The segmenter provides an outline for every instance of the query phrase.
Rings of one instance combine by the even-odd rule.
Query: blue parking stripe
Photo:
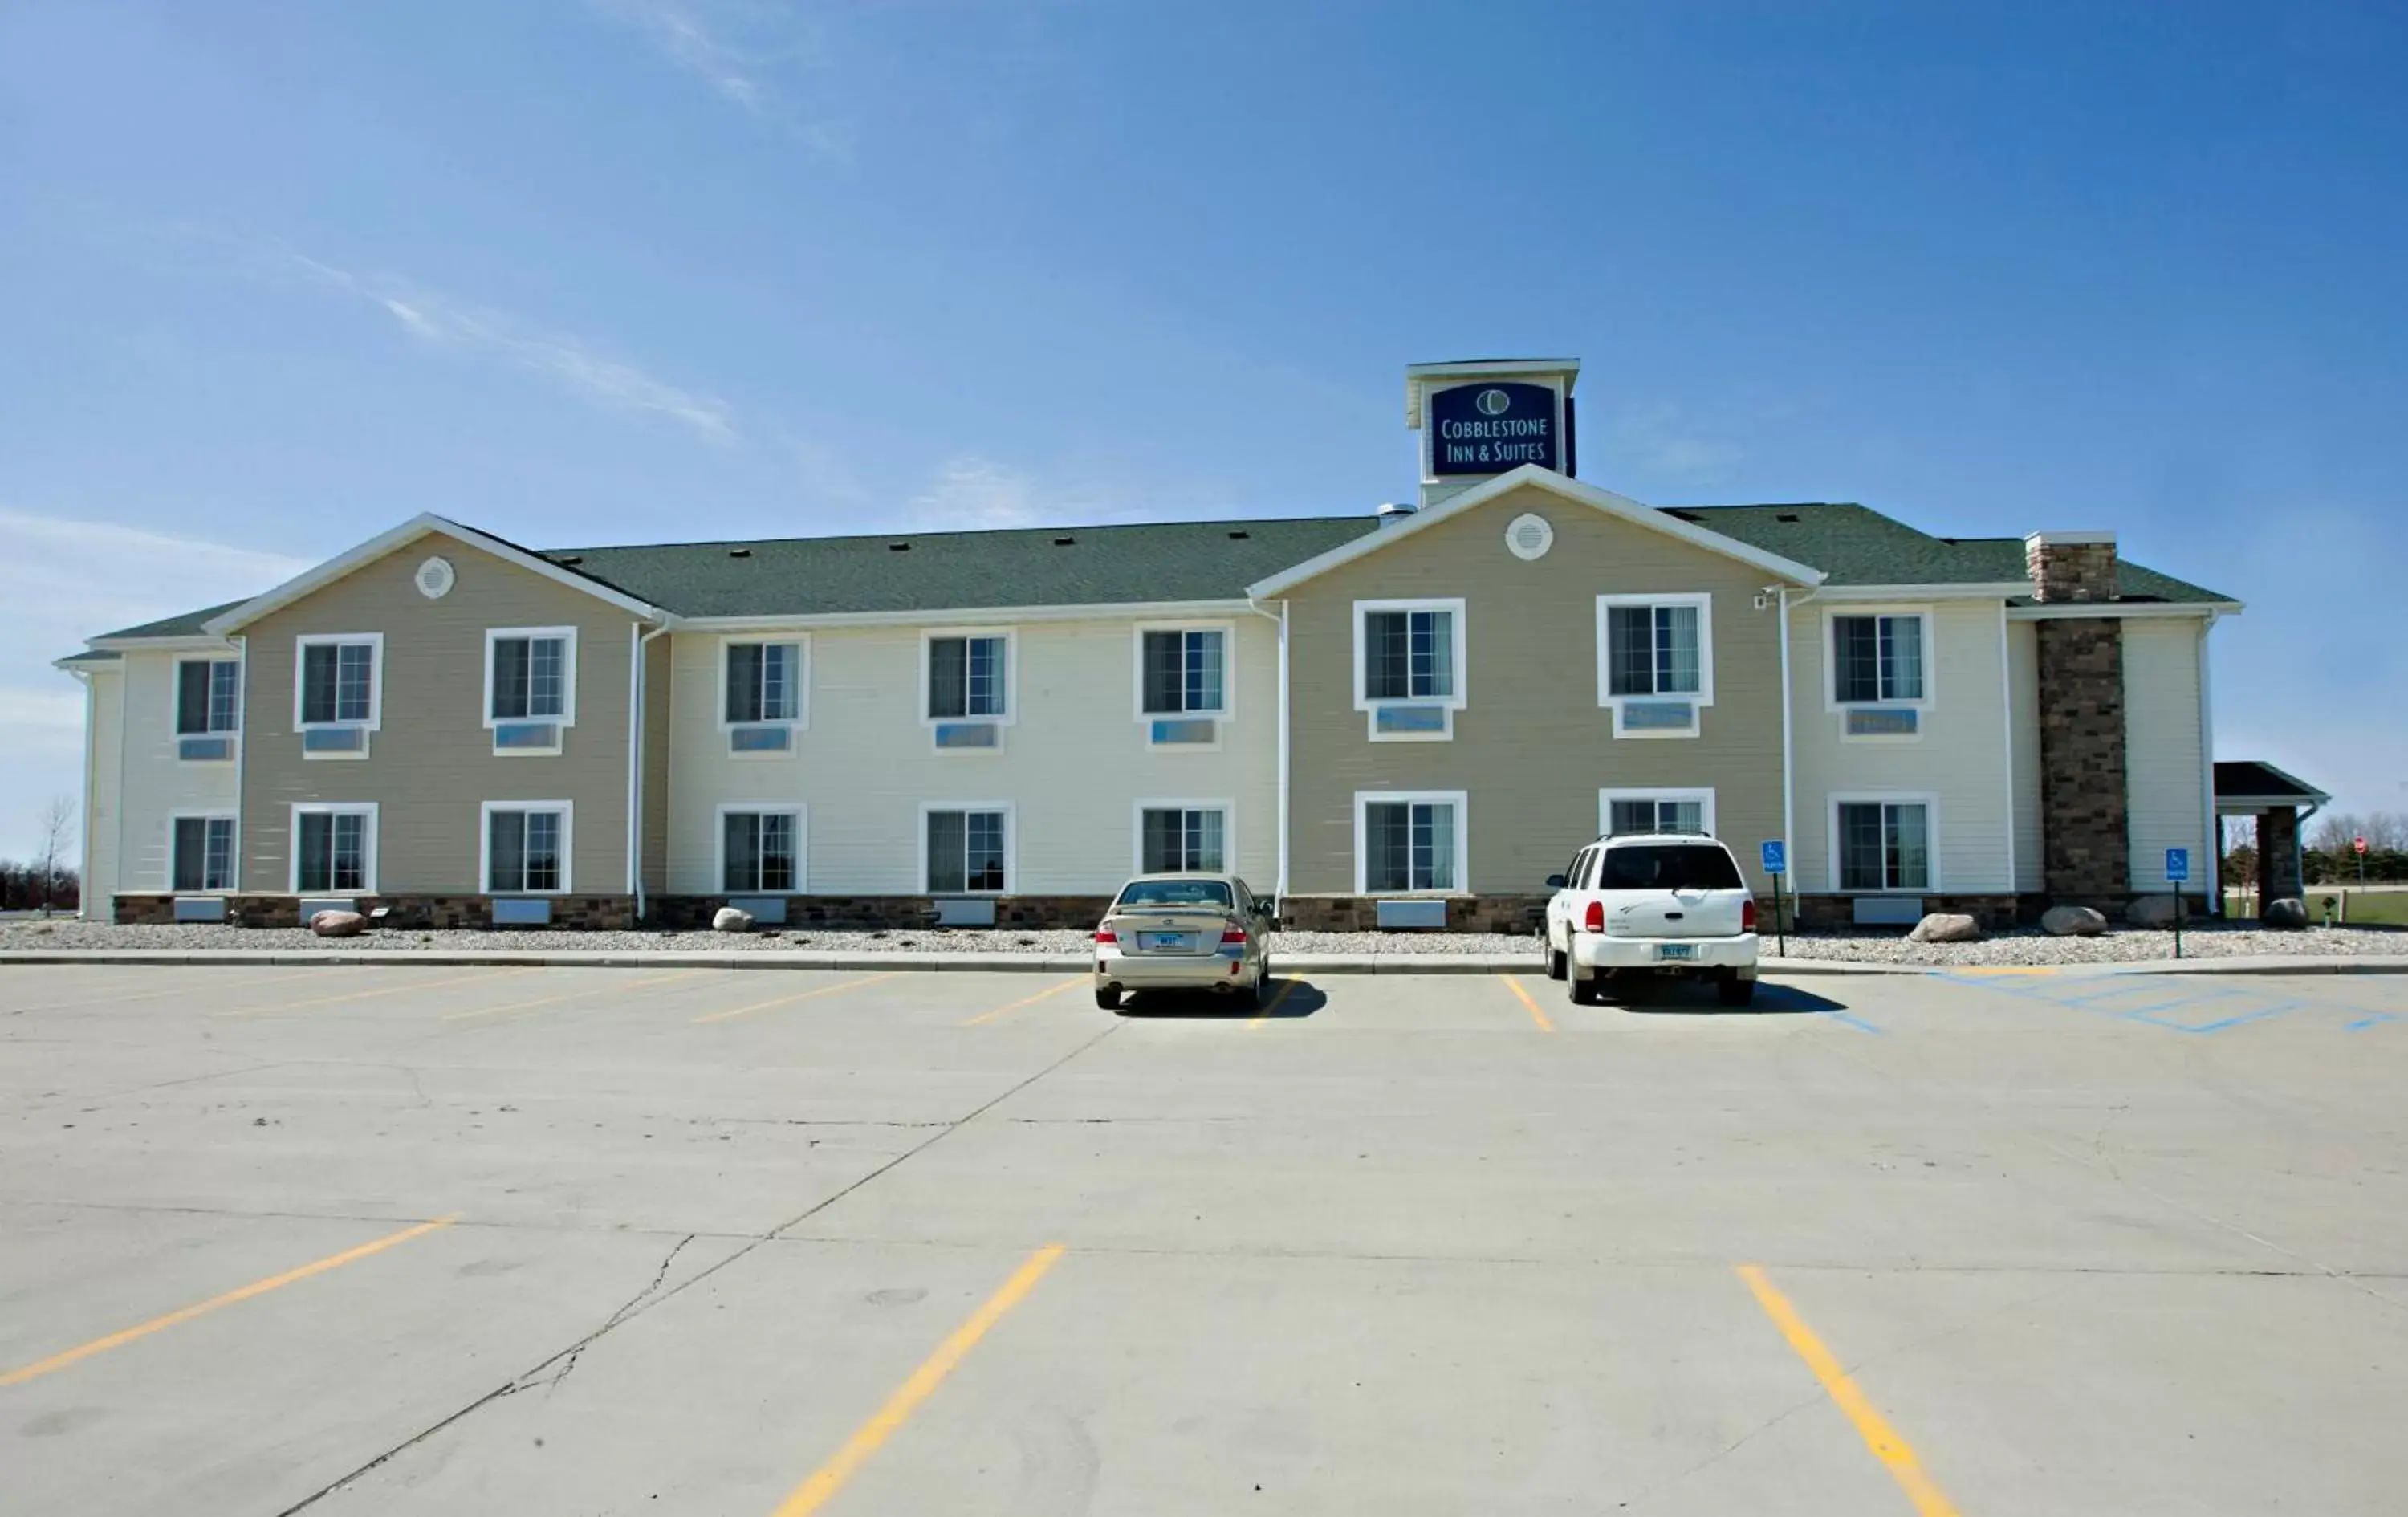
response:
[[[2353,1022],[2345,1025],[2344,1031],[2355,1032],[2366,1029],[2378,1024],[2398,1020],[2397,1016],[2390,1012],[2379,1012]]]

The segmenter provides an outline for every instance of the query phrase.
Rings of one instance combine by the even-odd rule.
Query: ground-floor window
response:
[[[1714,795],[1712,790],[1611,790],[1600,791],[1602,833],[1613,836],[1654,833],[1712,835],[1714,830]]]
[[[1358,795],[1358,868],[1362,890],[1368,893],[1463,890],[1465,805],[1460,794],[1424,795]]]
[[[730,894],[777,894],[796,892],[800,876],[800,818],[797,810],[731,809],[722,812],[723,852],[722,889]]]
[[[485,892],[492,894],[556,894],[568,889],[569,808],[566,803],[490,803],[484,808],[486,835]]]
[[[1141,809],[1140,872],[1147,873],[1192,871],[1219,873],[1226,869],[1226,810],[1219,807],[1168,806]]]
[[[1924,800],[1842,800],[1836,805],[1836,852],[1840,889],[1853,891],[1915,891],[1931,889],[1931,820],[1929,804]]]
[[[294,808],[293,833],[294,888],[298,893],[368,893],[374,891],[375,808],[325,805]]]
[[[171,889],[179,892],[218,892],[233,890],[236,823],[232,816],[179,816],[173,820]]]
[[[1005,892],[1008,888],[1008,812],[999,808],[931,809],[925,812],[925,881],[927,894]]]

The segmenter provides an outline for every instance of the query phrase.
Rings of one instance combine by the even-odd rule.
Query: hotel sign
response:
[[[1501,474],[1527,463],[1564,472],[1563,422],[1556,391],[1549,386],[1519,382],[1472,382],[1433,392],[1426,398],[1430,477]]]

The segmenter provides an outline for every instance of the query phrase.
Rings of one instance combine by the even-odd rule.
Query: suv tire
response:
[[[1096,1005],[1101,1009],[1111,1010],[1118,1010],[1122,1004],[1122,992],[1116,990],[1099,989],[1095,992]]]
[[[1578,966],[1568,962],[1565,977],[1569,1000],[1577,1006],[1595,1006],[1602,1003],[1601,988],[1603,981],[1603,971],[1586,979],[1579,978]]]
[[[1569,973],[1569,954],[1554,949],[1551,943],[1546,952],[1546,978],[1556,980],[1565,980]]]

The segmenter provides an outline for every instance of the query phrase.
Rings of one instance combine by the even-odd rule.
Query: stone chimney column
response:
[[[2057,901],[2118,909],[2129,899],[2129,831],[2121,619],[2071,616],[2041,620],[2036,627],[2045,893]],[[2117,596],[2117,552],[2113,532],[2035,533],[2025,538],[2033,601],[2044,606],[2113,602]]]

